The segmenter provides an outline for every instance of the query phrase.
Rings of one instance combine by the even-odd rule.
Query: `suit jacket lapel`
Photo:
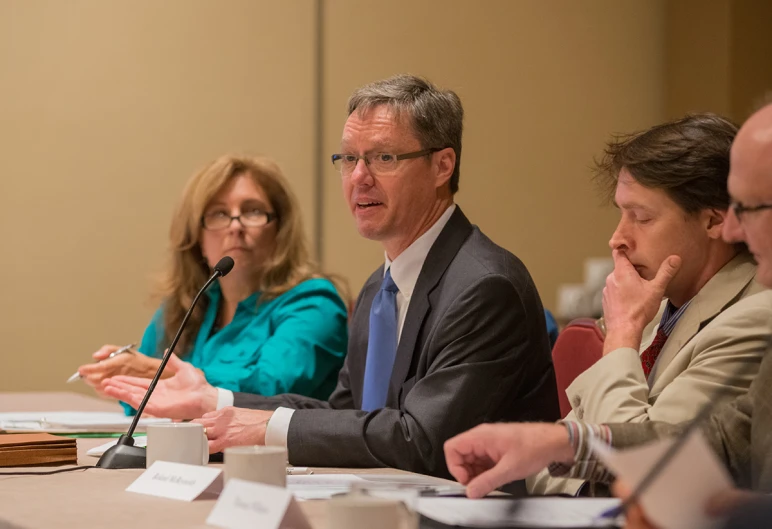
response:
[[[412,362],[418,336],[431,306],[429,295],[436,286],[472,230],[472,226],[458,205],[428,253],[417,280],[409,305],[398,346],[387,398],[387,405],[396,406],[401,385],[405,382]]]
[[[754,278],[756,268],[750,256],[746,253],[742,253],[731,260],[709,280],[693,299],[677,323],[664,345],[650,379],[650,385],[653,389],[659,374],[663,372],[681,349],[708,323],[726,307],[739,297],[747,286]]]

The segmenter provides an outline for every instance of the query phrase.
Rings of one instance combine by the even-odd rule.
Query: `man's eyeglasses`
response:
[[[441,148],[432,148],[403,154],[381,153],[376,153],[359,156],[354,154],[334,154],[330,157],[334,166],[343,176],[349,176],[354,170],[359,160],[364,160],[365,164],[373,174],[382,174],[392,172],[396,170],[398,162],[402,160],[417,158],[429,155],[435,152],[442,150]]]
[[[740,202],[734,201],[730,203],[730,207],[734,213],[737,218],[739,222],[742,222],[744,216],[748,213],[752,213],[760,211],[767,209],[772,209],[772,204],[761,204],[754,206],[746,206]]]
[[[204,215],[201,220],[201,224],[204,229],[211,230],[218,230],[227,228],[235,218],[244,227],[261,227],[271,222],[276,218],[276,214],[267,212],[257,209],[253,209],[236,216],[230,216],[226,211],[217,211]]]

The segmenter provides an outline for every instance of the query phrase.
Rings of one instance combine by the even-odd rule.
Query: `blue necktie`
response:
[[[388,270],[385,276],[380,289],[374,298],[371,308],[369,320],[369,334],[362,403],[362,410],[371,411],[385,406],[388,389],[397,349],[397,316],[396,295],[398,289],[391,276],[392,271]]]

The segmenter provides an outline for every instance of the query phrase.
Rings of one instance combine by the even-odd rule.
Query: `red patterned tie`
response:
[[[655,363],[668,337],[662,329],[658,329],[657,333],[653,341],[647,349],[642,353],[641,357],[642,367],[646,378],[648,378],[653,366]]]

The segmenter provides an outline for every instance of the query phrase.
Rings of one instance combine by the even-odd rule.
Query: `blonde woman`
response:
[[[158,291],[162,303],[146,330],[138,350],[106,359],[118,346],[104,345],[93,357],[101,362],[81,366],[79,373],[88,384],[98,389],[103,379],[120,374],[151,378],[160,364],[160,358],[176,332],[193,297],[209,276],[214,265],[225,255],[235,260],[233,271],[213,284],[199,302],[175,350],[178,356],[203,371],[209,383],[218,388],[268,395],[290,392],[326,400],[335,387],[338,371],[342,366],[347,345],[347,308],[332,282],[322,276],[310,256],[303,230],[298,203],[277,165],[266,158],[223,156],[198,173],[187,183],[173,218],[170,234],[170,259]]]

